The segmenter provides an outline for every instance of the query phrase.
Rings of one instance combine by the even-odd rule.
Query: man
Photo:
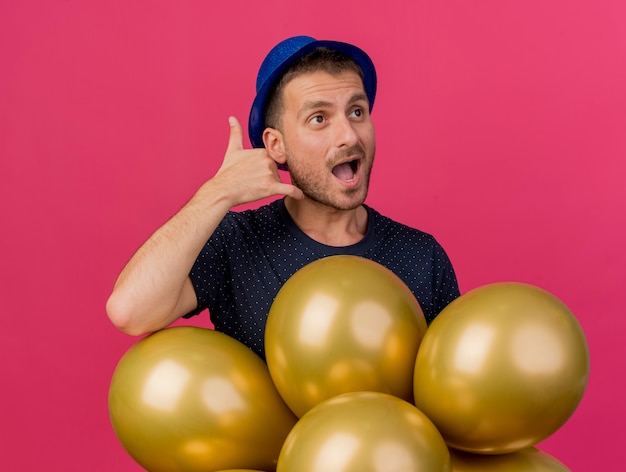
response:
[[[456,278],[448,257],[432,236],[390,220],[364,204],[375,152],[375,134],[370,115],[376,94],[376,73],[372,61],[361,49],[348,44],[300,36],[285,40],[272,49],[261,65],[257,81],[257,94],[249,117],[249,133],[254,149],[242,149],[242,129],[235,118],[230,118],[230,137],[224,160],[216,175],[203,184],[190,201],[140,248],[120,274],[106,308],[112,322],[126,333],[138,335],[161,329],[182,316],[193,316],[208,307],[215,329],[230,334],[264,358],[263,336],[266,318],[277,291],[298,269],[317,259],[338,254],[350,254],[369,258],[389,268],[407,284],[421,305],[428,322],[459,294]],[[238,213],[229,210],[234,206],[277,195],[285,197],[261,208]],[[282,183],[277,169],[289,170],[292,184]]]

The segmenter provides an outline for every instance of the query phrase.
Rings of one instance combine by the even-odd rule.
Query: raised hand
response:
[[[227,195],[233,206],[240,204],[252,202],[274,195],[284,195],[299,199],[303,198],[302,191],[293,185],[281,181],[276,163],[268,154],[264,148],[248,149],[243,149],[243,137],[241,125],[235,117],[229,117],[230,133],[227,150],[222,165],[212,180],[213,191],[217,189]]]

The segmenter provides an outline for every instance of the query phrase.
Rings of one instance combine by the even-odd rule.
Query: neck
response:
[[[367,211],[363,205],[351,210],[339,210],[313,201],[307,198],[303,200],[298,200],[288,197],[284,200],[286,208],[296,225],[309,237],[322,244],[338,247],[351,245],[360,241],[365,235],[367,230],[368,216]]]

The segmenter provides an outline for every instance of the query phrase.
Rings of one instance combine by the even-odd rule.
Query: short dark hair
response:
[[[328,48],[317,48],[317,49],[303,56],[295,61],[285,72],[281,77],[276,80],[268,96],[267,104],[264,114],[264,120],[265,126],[280,129],[280,116],[282,112],[283,104],[283,91],[285,87],[290,81],[299,76],[306,73],[321,71],[328,73],[331,75],[336,76],[344,72],[355,72],[363,82],[364,76],[362,69],[351,57],[344,53]]]

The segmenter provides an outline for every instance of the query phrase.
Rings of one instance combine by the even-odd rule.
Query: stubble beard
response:
[[[350,155],[359,155],[361,158],[360,178],[362,182],[357,188],[345,189],[341,193],[343,198],[334,198],[330,191],[324,187],[323,183],[307,172],[305,167],[294,166],[294,162],[291,158],[292,154],[288,149],[285,149],[292,183],[302,191],[306,198],[318,204],[338,210],[345,211],[356,209],[362,205],[368,193],[370,177],[374,159],[374,152],[370,158],[366,157],[365,152],[361,146],[353,146],[345,151],[337,153],[333,158],[328,165],[328,172],[331,172],[336,162]]]

